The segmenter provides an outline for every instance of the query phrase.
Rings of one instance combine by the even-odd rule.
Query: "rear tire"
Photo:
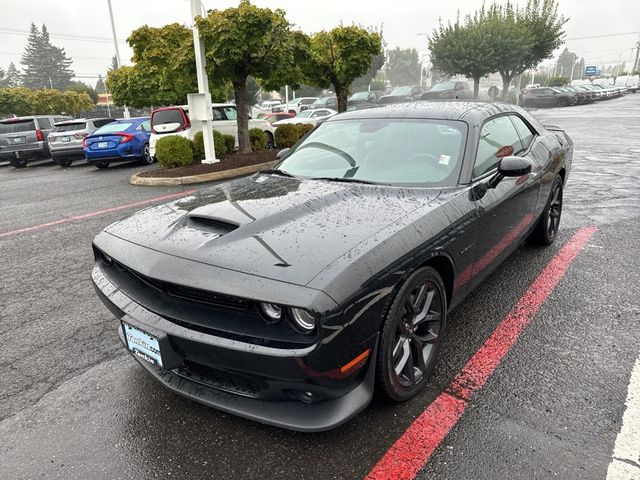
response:
[[[151,156],[150,152],[149,143],[145,144],[142,151],[143,155],[140,161],[141,164],[145,165],[149,165],[153,164],[155,160],[153,156]]]
[[[270,150],[274,148],[275,148],[274,136],[273,135],[271,132],[265,132],[267,137],[267,149]]]
[[[104,161],[102,162],[96,162],[95,164],[96,168],[101,169],[107,169],[109,166],[109,162],[104,162]]]
[[[26,167],[27,163],[27,160],[23,158],[11,158],[10,160],[10,164],[15,168],[22,168]]]
[[[563,181],[561,175],[556,175],[553,181],[549,198],[541,216],[533,231],[527,239],[529,243],[545,246],[551,245],[557,236],[559,228],[562,210],[563,188]]]
[[[405,282],[395,297],[381,331],[376,370],[378,391],[383,396],[395,402],[405,401],[415,396],[426,382],[436,362],[446,322],[447,302],[443,281],[437,271],[431,267],[423,267],[414,272]]]
[[[68,159],[64,158],[66,159],[54,159],[55,162],[62,167],[70,167],[72,164],[72,160]]]

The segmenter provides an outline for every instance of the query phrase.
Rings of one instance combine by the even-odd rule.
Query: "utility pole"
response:
[[[640,46],[640,38],[637,42],[636,47],[636,54],[635,61],[633,64],[632,72],[638,70],[639,66]]]
[[[195,20],[196,16],[200,15],[200,8],[201,4],[200,0],[190,0],[191,16],[193,23],[192,29],[193,33],[196,68],[199,94],[204,95],[206,115],[206,120],[202,120],[202,126],[205,155],[205,159],[201,161],[204,164],[210,164],[219,162],[215,155],[212,114],[211,97],[208,84],[208,79],[205,68],[206,64],[204,42],[200,36]],[[246,115],[248,112],[238,112],[238,115]]]
[[[111,0],[107,0],[109,13],[111,22],[111,27],[115,50],[117,67],[120,68],[121,64],[121,60],[119,50],[116,34],[116,32],[113,13],[111,4]],[[124,109],[124,118],[130,118],[130,114],[127,106],[125,104]]]

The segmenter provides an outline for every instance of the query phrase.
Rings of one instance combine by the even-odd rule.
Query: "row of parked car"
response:
[[[628,88],[624,86],[593,84],[584,84],[582,85],[560,87],[546,87],[528,88],[522,91],[520,95],[520,103],[526,107],[552,107],[580,105],[608,99],[616,98],[628,93]]]
[[[143,117],[126,119],[100,118],[86,118],[74,119],[64,116],[38,115],[32,116],[9,118],[0,121],[0,161],[9,161],[15,168],[24,168],[30,160],[51,158],[62,167],[69,167],[74,160],[86,159],[98,168],[103,169],[115,162],[136,161],[146,164],[154,163],[149,151],[149,142],[151,130],[149,117]]]

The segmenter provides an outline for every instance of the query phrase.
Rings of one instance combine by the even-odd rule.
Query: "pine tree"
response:
[[[0,88],[3,87],[5,87],[5,72],[0,66]]]
[[[22,75],[24,86],[34,89],[43,88],[52,88],[64,90],[73,76],[73,72],[70,68],[72,60],[68,58],[64,49],[55,46],[51,43],[48,31],[44,23],[41,31],[32,22],[26,48],[22,56],[21,62],[25,67]]]
[[[9,87],[17,87],[21,85],[21,76],[20,72],[17,68],[13,62],[11,62],[5,74],[4,82],[4,86]]]
[[[101,75],[100,74],[96,83],[95,90],[98,94],[106,93],[106,87],[103,79]]]
[[[111,63],[111,68],[107,71],[113,71],[118,69],[118,63],[117,56],[114,55],[112,58]]]

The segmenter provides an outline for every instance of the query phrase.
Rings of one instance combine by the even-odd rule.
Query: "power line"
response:
[[[78,41],[97,43],[106,43],[110,44],[113,43],[113,39],[106,37],[91,36],[70,34],[49,33],[49,34],[51,38]],[[31,31],[4,27],[0,27],[0,34],[4,34],[22,36],[28,35]],[[118,43],[124,44],[128,43],[122,39],[118,39]]]
[[[640,34],[640,31],[634,31],[636,32],[617,33],[605,34],[595,35],[580,37],[566,38],[565,41],[581,40],[586,39],[602,38],[618,36],[632,35],[636,34]]]

